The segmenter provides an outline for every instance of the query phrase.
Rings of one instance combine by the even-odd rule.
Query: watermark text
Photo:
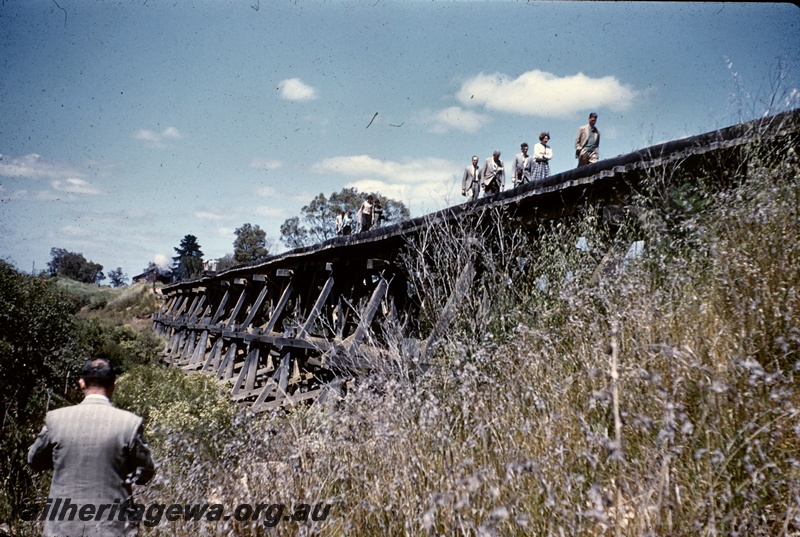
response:
[[[201,521],[212,522],[232,520],[243,522],[261,522],[264,526],[273,527],[282,521],[303,523],[324,521],[329,517],[331,505],[320,502],[313,504],[301,503],[290,507],[283,503],[243,503],[236,506],[231,512],[221,503],[155,503],[147,505],[134,502],[117,500],[110,504],[76,503],[69,498],[49,498],[44,504],[25,504],[18,509],[18,518],[28,521],[115,521],[124,521],[141,522],[144,526],[153,527],[165,520],[169,522],[188,521]]]

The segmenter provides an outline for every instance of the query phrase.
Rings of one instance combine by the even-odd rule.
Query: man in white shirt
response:
[[[475,154],[472,158],[471,164],[465,168],[462,180],[462,196],[466,196],[468,191],[470,191],[471,200],[474,201],[478,199],[479,194],[481,187],[482,171],[478,165],[479,159]]]
[[[525,183],[529,182],[531,178],[532,168],[532,160],[528,153],[529,146],[527,142],[523,142],[521,145],[521,153],[516,155],[513,166],[514,174],[512,178],[514,186],[518,186]]]

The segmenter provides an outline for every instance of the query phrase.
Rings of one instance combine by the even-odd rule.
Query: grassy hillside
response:
[[[82,305],[79,315],[86,317],[99,317],[111,323],[126,323],[138,325],[143,321],[149,322],[150,317],[161,305],[160,295],[153,291],[152,284],[148,283],[136,283],[129,286],[117,288],[105,287],[78,282],[67,278],[55,278],[57,285],[71,295],[77,297]],[[157,290],[161,288],[161,284],[157,284]]]

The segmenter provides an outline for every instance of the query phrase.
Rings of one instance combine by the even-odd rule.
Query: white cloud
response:
[[[169,127],[164,130],[161,134],[163,138],[176,139],[181,139],[182,135],[175,127]]]
[[[140,140],[152,142],[156,142],[160,140],[160,135],[154,131],[144,129],[140,129],[134,134],[134,138]]]
[[[390,198],[403,201],[413,198],[412,188],[408,185],[389,183],[383,181],[371,179],[362,179],[346,184],[345,187],[354,188],[362,192],[378,192]]]
[[[74,196],[69,195],[63,196],[49,190],[45,190],[31,191],[23,189],[21,190],[9,191],[1,187],[0,188],[0,201],[61,201],[65,200],[70,201],[74,199]]]
[[[490,116],[482,114],[456,106],[453,106],[440,111],[434,115],[434,123],[431,129],[433,132],[442,134],[454,130],[458,130],[469,133],[477,132],[477,130],[491,120]]]
[[[365,178],[376,177],[402,183],[431,183],[449,179],[458,166],[447,160],[438,158],[421,158],[405,163],[376,159],[367,155],[355,155],[329,158],[313,165],[312,170],[325,173],[336,173],[348,176]]]
[[[303,101],[312,100],[317,98],[316,91],[313,87],[308,85],[298,78],[294,78],[281,81],[278,87],[279,88],[283,99],[297,101]]]
[[[146,142],[150,147],[159,148],[166,147],[166,142],[170,140],[178,140],[183,138],[183,135],[174,127],[168,127],[160,132],[146,129],[140,129],[133,134],[134,138]]]
[[[51,182],[51,186],[54,190],[71,194],[96,195],[102,195],[106,194],[104,191],[85,180],[78,178],[69,178],[65,180],[55,180]]]
[[[437,158],[422,158],[407,162],[397,162],[377,159],[366,155],[331,157],[313,165],[312,170],[321,173],[339,174],[354,179],[345,185],[365,192],[376,191],[405,203],[410,207],[413,204],[427,206],[442,201],[447,186],[453,182],[455,176],[461,173],[463,167],[453,162]]]
[[[271,159],[273,160],[256,157],[250,163],[250,167],[253,168],[266,171],[278,169],[283,166],[283,162],[279,160]]]
[[[80,225],[95,226],[106,226],[129,225],[131,220],[138,221],[148,218],[148,214],[144,211],[140,209],[130,209],[132,210],[109,211],[98,211],[84,212],[74,217],[74,221]]]
[[[631,106],[639,94],[636,90],[622,83],[613,76],[592,78],[580,72],[574,76],[561,77],[542,71],[534,70],[522,74],[516,80],[502,73],[486,74],[482,73],[464,82],[456,97],[463,105],[482,106],[488,109],[503,112],[553,118],[568,118],[578,113],[596,110],[604,107],[617,111],[625,110]]]
[[[242,222],[242,217],[241,213],[233,212],[219,212],[211,210],[198,210],[193,213],[193,216],[207,224],[207,229],[211,230],[217,237],[234,240],[235,234],[235,230],[238,226],[231,226],[231,222],[237,222],[240,226]],[[269,218],[275,218],[286,217],[288,213],[287,209],[282,205],[277,207],[265,206],[248,207],[248,214]]]
[[[201,220],[218,222],[223,221],[227,221],[232,219],[233,215],[229,214],[224,214],[216,213],[212,211],[196,211],[194,214],[195,217]]]
[[[71,238],[77,238],[91,236],[92,234],[89,230],[80,226],[68,225],[66,226],[62,226],[59,231],[60,235],[66,239]]]
[[[12,190],[4,188],[0,193],[4,201],[76,201],[80,195],[103,195],[107,193],[82,177],[88,174],[70,164],[47,159],[36,153],[32,153],[18,157],[10,157],[6,155],[0,155],[0,177],[7,177],[15,179],[49,180],[49,188],[35,190],[26,188],[20,188]],[[89,167],[95,166],[96,162],[90,161]],[[92,172],[97,170],[88,170]]]
[[[67,164],[57,162],[47,159],[36,153],[32,153],[18,157],[10,157],[7,155],[0,155],[0,176],[39,179],[45,179],[62,178],[71,176],[80,175],[75,168]]]
[[[284,197],[281,192],[277,189],[273,187],[268,185],[264,185],[259,187],[255,189],[254,194],[259,197],[268,198]]]

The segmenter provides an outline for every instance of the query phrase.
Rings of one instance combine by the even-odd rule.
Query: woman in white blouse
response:
[[[549,162],[553,155],[552,150],[547,144],[550,138],[549,132],[542,132],[539,136],[540,143],[535,144],[533,152],[533,171],[531,175],[531,182],[535,183],[542,181],[550,175]]]

